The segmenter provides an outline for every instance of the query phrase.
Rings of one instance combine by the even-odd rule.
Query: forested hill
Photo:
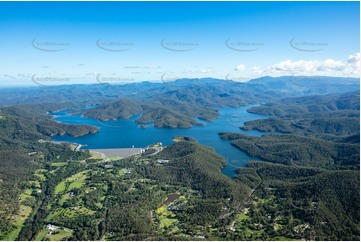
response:
[[[249,193],[250,191],[247,187],[237,183],[220,173],[220,169],[226,164],[224,158],[217,154],[215,152],[213,148],[203,146],[199,144],[194,140],[188,137],[175,137],[175,142],[160,153],[159,156],[171,160],[171,162],[167,163],[162,167],[157,169],[152,175],[156,178],[170,183],[175,182],[189,186],[193,189],[200,191],[204,198],[223,199],[231,198],[236,203],[238,203],[245,199],[245,194]]]
[[[345,94],[321,95],[316,96],[311,94],[319,93],[323,94],[328,93],[343,92],[359,90],[358,79],[338,78],[333,78],[328,85],[325,78],[299,77],[299,79],[311,81],[318,87],[316,89],[310,87],[306,88],[295,82],[296,77],[281,77],[277,78],[265,77],[244,83],[212,79],[184,79],[171,82],[158,86],[154,84],[149,91],[142,89],[142,93],[138,93],[130,98],[124,99],[120,99],[114,102],[106,103],[96,108],[79,111],[87,117],[103,120],[113,120],[127,118],[136,114],[141,114],[136,121],[141,124],[145,124],[150,122],[154,123],[156,127],[177,128],[186,128],[202,124],[197,123],[194,117],[205,120],[210,121],[214,119],[218,116],[218,109],[224,107],[237,107],[248,104],[273,101],[273,104],[277,104],[287,103],[287,107],[296,114],[307,111],[309,108],[313,112],[323,112],[326,110],[332,110],[357,109],[357,103]],[[251,109],[250,112],[270,115],[281,114],[282,110],[270,107],[272,104],[267,104],[267,109]],[[343,88],[337,89],[329,88],[329,85],[336,82]],[[294,108],[297,103],[304,103],[303,107],[298,106]],[[291,97],[300,96],[307,96],[292,99]],[[349,108],[347,105],[355,105]],[[356,92],[351,94],[355,96]],[[144,86],[149,85],[147,82]],[[337,103],[334,99],[338,99]],[[354,102],[350,104],[348,102]]]
[[[45,139],[49,139],[49,136],[68,134],[74,136],[80,136],[97,132],[99,128],[85,125],[74,125],[64,124],[54,121],[51,116],[48,115],[47,112],[72,107],[74,107],[74,104],[67,103],[61,104],[54,103],[56,104],[46,103],[48,104],[34,105],[19,105],[2,108],[0,114],[0,132],[3,140],[13,140],[14,142],[21,141],[21,142],[28,141],[33,141],[41,138]]]
[[[247,224],[252,223],[261,223],[269,235],[274,238],[281,238],[284,236],[290,240],[290,238],[304,238],[308,240],[336,240],[359,241],[360,225],[360,180],[359,171],[342,170],[332,171],[317,168],[291,165],[284,165],[262,162],[252,162],[245,168],[241,168],[237,179],[243,184],[247,184],[256,190],[253,203],[249,207],[251,213],[249,214],[250,218]]]
[[[130,100],[122,99],[116,102],[109,104],[105,104],[95,108],[79,111],[84,114],[84,116],[101,120],[111,120],[128,118],[137,114],[142,114],[134,121],[138,123],[143,124],[151,122],[157,127],[178,128],[188,128],[194,125],[199,125],[194,118],[195,117],[205,120],[210,121],[214,119],[218,116],[218,111],[213,108],[209,108],[193,103],[189,103],[182,101],[157,98],[158,99],[141,101],[139,100]]]
[[[237,178],[242,184],[246,184],[255,190],[254,196],[255,202],[249,207],[252,212],[250,216],[250,223],[273,224],[273,229],[268,233],[277,236],[289,234],[285,237],[304,238],[311,240],[359,240],[360,224],[359,210],[360,180],[359,168],[360,164],[360,101],[359,94],[355,92],[341,94],[315,95],[282,99],[251,108],[249,112],[260,114],[270,115],[270,118],[246,122],[242,129],[278,132],[278,134],[266,134],[259,137],[253,137],[237,133],[219,133],[221,139],[230,140],[232,145],[254,157],[260,158],[263,162],[250,162],[246,168],[240,168]],[[265,218],[256,220],[254,216]]]
[[[311,240],[359,240],[360,182],[359,168],[360,164],[360,150],[359,135],[351,142],[339,138],[337,142],[299,134],[283,134],[264,135],[260,137],[252,137],[236,133],[220,133],[221,138],[231,141],[232,145],[254,157],[259,157],[262,161],[249,163],[246,168],[240,168],[237,178],[242,184],[247,185],[254,189],[253,202],[250,206],[250,223],[266,225],[267,234],[274,236],[285,236],[289,238],[305,238]],[[246,228],[248,223],[242,223]]]
[[[315,118],[320,113],[325,113],[337,111],[348,110],[360,110],[360,96],[358,90],[353,92],[341,93],[336,94],[320,95],[310,95],[301,97],[285,98],[277,100],[278,101],[268,102],[261,106],[250,109],[249,112],[266,115],[279,116],[290,116],[297,117],[297,115],[302,116],[306,114],[310,117],[313,113]]]
[[[67,144],[55,144],[49,141],[51,136],[59,134],[67,134],[75,136],[79,136],[91,133],[97,132],[98,128],[84,125],[74,125],[62,124],[52,120],[50,116],[46,115],[46,112],[66,108],[73,107],[73,104],[53,104],[48,103],[40,105],[23,105],[6,107],[1,109],[0,114],[0,190],[2,200],[0,203],[1,210],[7,206],[6,212],[10,212],[17,209],[18,204],[12,202],[20,193],[20,185],[34,176],[35,170],[41,167],[42,163],[50,160],[65,159],[68,157],[77,156],[81,157],[83,154],[72,151]]]
[[[67,144],[56,144],[50,141],[51,136],[59,134],[67,134],[77,136],[96,132],[98,128],[82,125],[73,125],[61,124],[52,120],[50,116],[46,115],[46,112],[66,108],[73,107],[73,104],[53,104],[48,103],[40,105],[25,105],[13,106],[1,108],[0,115],[0,211],[0,238],[3,238],[5,232],[12,230],[19,234],[21,227],[14,225],[22,220],[13,221],[13,219],[20,210],[22,205],[18,201],[22,196],[26,184],[32,180],[38,183],[40,178],[36,175],[36,170],[48,168],[51,162],[61,161],[73,159],[82,159],[88,156],[88,153],[75,151]],[[42,188],[45,193],[45,184]],[[13,241],[16,237],[10,239]],[[30,199],[28,202],[34,200]]]
[[[342,136],[346,137],[360,134],[360,99],[358,91],[349,93],[326,95],[313,95],[305,97],[289,98],[270,103],[249,109],[248,112],[272,116],[267,119],[247,121],[241,129],[256,129],[262,131],[267,131],[294,134],[293,133],[316,136],[320,138],[335,140],[337,135],[337,137]]]
[[[71,103],[77,106],[101,104],[97,107],[76,112],[82,113],[87,117],[98,119],[103,121],[127,118],[136,114],[142,114],[136,121],[141,124],[154,123],[156,127],[175,128],[188,128],[200,124],[194,118],[210,121],[218,117],[218,109],[224,107],[237,107],[248,104],[289,102],[288,98],[304,96],[343,93],[354,91],[359,91],[359,80],[355,78],[302,77],[286,76],[284,77],[264,77],[244,82],[208,78],[198,79],[181,79],[174,81],[164,81],[160,83],[150,82],[131,83],[122,85],[100,84],[38,87],[28,88],[8,88],[0,89],[0,106],[15,105],[53,103],[59,103],[63,105]],[[272,114],[283,112],[275,108],[269,108],[266,112],[261,110],[250,110],[265,114]],[[324,107],[313,105],[313,112],[324,111]],[[328,96],[319,97],[324,105],[331,100]],[[337,103],[337,108],[341,108],[344,103]],[[306,97],[298,99],[301,103]],[[336,107],[326,106],[329,110]]]
[[[330,80],[320,77],[303,77],[299,79],[288,77],[265,77],[245,83],[214,79],[184,79],[173,82],[155,83],[148,82],[119,85],[100,84],[0,90],[0,239],[9,240],[254,240],[359,240],[360,225],[359,208],[360,183],[359,176],[360,145],[359,134],[359,79],[337,78]],[[279,132],[258,137],[245,136],[239,133],[221,133],[220,137],[241,150],[261,159],[239,169],[235,180],[222,174],[221,170],[228,162],[210,147],[205,147],[190,137],[175,137],[174,143],[166,147],[158,143],[148,146],[145,153],[122,159],[115,157],[104,157],[85,151],[78,151],[74,145],[51,142],[51,136],[64,134],[78,136],[95,133],[98,129],[92,126],[63,124],[53,120],[50,114],[58,110],[77,108],[73,112],[101,120],[127,118],[139,114],[135,121],[142,124],[153,122],[156,127],[173,128],[188,128],[198,124],[196,118],[210,121],[218,117],[218,108],[235,107],[253,103],[264,104],[249,110],[254,113],[271,115],[268,119],[250,121],[240,128]],[[95,108],[79,109],[90,104],[97,104]],[[55,226],[52,234],[47,227],[50,223]]]
[[[259,157],[266,161],[290,165],[304,166],[321,167],[331,169],[359,169],[360,161],[360,156],[359,151],[360,147],[359,143],[345,143],[328,141],[311,137],[307,137],[299,135],[290,134],[286,135],[265,135],[261,137],[253,137],[235,133],[221,133],[220,135],[222,139],[232,140],[232,145],[233,145],[242,150],[255,157]]]

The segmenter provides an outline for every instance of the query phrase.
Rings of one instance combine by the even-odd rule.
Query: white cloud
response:
[[[360,53],[356,53],[349,56],[347,60],[343,61],[331,59],[327,59],[322,61],[314,60],[300,60],[298,61],[286,60],[266,68],[261,72],[264,75],[271,75],[275,76],[286,75],[316,75],[339,76],[359,76],[360,72]],[[260,70],[259,69],[251,68],[252,72],[259,74]]]
[[[122,68],[127,69],[161,69],[161,66],[159,65],[151,65],[149,66],[125,66]]]
[[[347,71],[353,74],[358,75],[360,74],[360,53],[355,53],[357,54],[351,55],[348,57],[346,67]]]
[[[347,62],[350,63],[358,63],[359,66],[360,64],[360,53],[355,53],[357,54],[351,55],[349,56]]]
[[[246,66],[242,64],[241,64],[237,66],[235,70],[240,71],[242,71],[246,69]]]
[[[204,69],[200,70],[200,73],[212,73],[213,72],[212,69]]]
[[[183,69],[182,74],[202,74],[213,73],[213,69],[209,68],[204,68],[202,69],[198,69],[188,70],[184,70]]]

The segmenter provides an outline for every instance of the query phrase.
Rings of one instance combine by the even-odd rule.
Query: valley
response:
[[[85,1],[0,1],[0,210],[0,241],[360,241],[360,1]]]
[[[50,101],[30,104],[2,105],[0,121],[1,146],[0,193],[3,198],[0,204],[0,239],[5,240],[302,240],[358,240],[359,236],[359,104],[359,95],[354,91],[336,92],[332,94],[304,93],[300,90],[284,93],[271,100],[261,94],[247,100],[241,93],[237,94],[237,82],[197,81],[184,82],[173,92],[176,85],[166,86],[156,84],[150,92],[143,91],[141,99],[130,97],[116,101],[97,99],[90,101],[55,103]],[[212,85],[233,95],[220,95],[207,91]],[[263,86],[267,93],[277,90],[266,81]],[[143,103],[151,103],[156,109],[148,109]],[[282,77],[270,81],[286,82]],[[192,98],[195,92],[204,98]],[[159,92],[168,97],[161,100]],[[259,85],[246,87],[251,90]],[[118,150],[114,148],[126,148],[129,150]],[[59,85],[59,90],[68,88]],[[118,86],[122,90],[128,86]]]

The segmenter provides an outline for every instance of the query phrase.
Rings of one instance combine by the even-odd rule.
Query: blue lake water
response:
[[[156,142],[162,142],[164,146],[171,144],[174,136],[189,136],[194,138],[201,144],[213,147],[217,153],[225,157],[227,161],[227,165],[222,169],[222,173],[230,177],[235,175],[238,167],[243,167],[251,160],[258,160],[257,158],[251,157],[231,145],[229,141],[222,140],[217,133],[222,132],[237,132],[253,136],[259,136],[264,133],[255,130],[247,131],[239,129],[245,121],[268,118],[265,116],[249,113],[247,111],[251,106],[236,108],[224,108],[219,110],[220,115],[216,120],[209,122],[196,120],[205,124],[205,126],[196,126],[191,128],[185,129],[157,128],[151,124],[146,128],[140,128],[138,124],[133,121],[138,117],[134,117],[128,119],[113,121],[100,121],[95,119],[85,118],[80,115],[72,115],[65,111],[53,113],[57,121],[70,124],[84,124],[96,126],[100,128],[99,133],[87,135],[80,137],[72,137],[68,135],[52,137],[54,141],[66,141],[86,145],[84,149],[116,148],[145,147]]]

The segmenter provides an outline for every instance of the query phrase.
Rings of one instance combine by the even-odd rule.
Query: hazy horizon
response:
[[[110,81],[106,82],[106,81],[102,82],[96,79],[97,80],[75,83],[77,82],[71,83],[67,82],[58,84],[55,82],[51,82],[47,83],[41,82],[38,83],[32,79],[30,83],[23,84],[19,83],[14,85],[15,84],[9,84],[0,82],[0,88],[27,87],[50,87],[80,85],[104,85],[108,84],[113,85],[124,85],[138,83],[147,83],[145,82],[165,84],[182,80],[197,80],[212,79],[219,80],[230,81],[238,83],[246,83],[253,80],[261,78],[269,77],[273,78],[284,77],[309,77],[314,78],[312,77],[323,78],[341,78],[358,79],[360,82],[360,77],[350,77],[328,76],[289,76],[286,75],[282,76],[271,76],[265,75],[263,76],[256,77],[246,80],[239,80],[235,79],[235,80],[224,78],[216,78],[211,76],[198,78],[199,77],[191,77],[179,78],[172,80],[140,80],[131,82],[114,82]]]

